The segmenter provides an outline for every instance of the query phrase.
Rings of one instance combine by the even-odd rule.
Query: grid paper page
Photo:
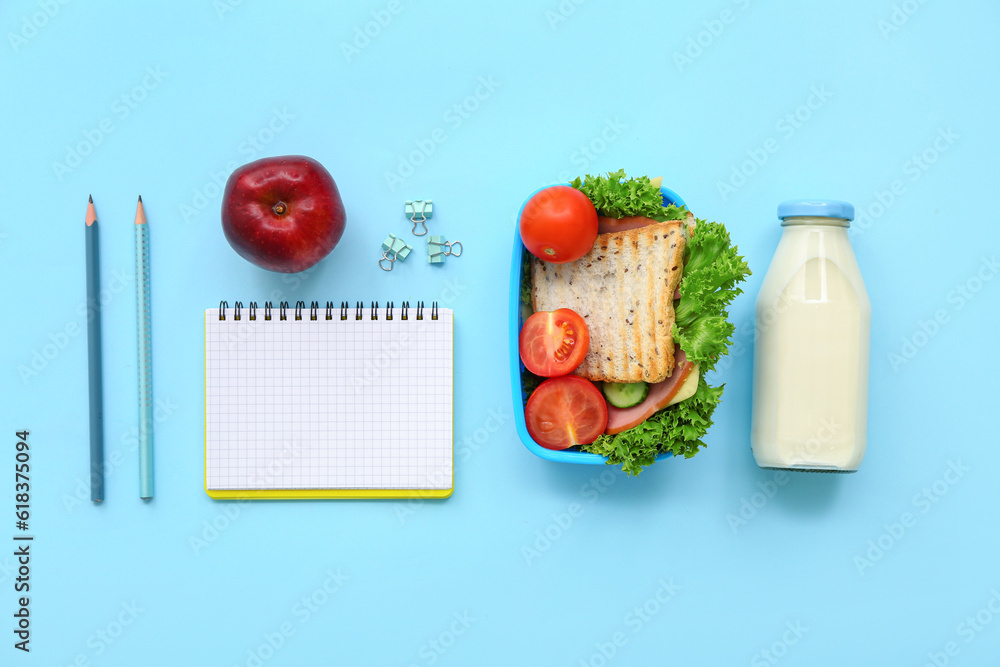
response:
[[[220,322],[218,309],[206,310],[206,443],[207,487],[212,490],[347,489],[451,489],[453,477],[453,311],[440,308],[438,320],[430,320],[430,308],[424,308],[424,320],[416,320],[413,307],[404,322],[397,307],[392,321],[386,320],[384,308],[378,310],[378,320],[370,320],[370,308],[359,321],[351,307],[347,320],[341,320],[339,308],[328,321],[323,308],[314,322],[305,309],[302,320],[295,320],[291,309],[285,322],[279,319],[277,308],[268,322],[258,310],[256,321],[250,321],[245,308],[240,321],[234,321],[232,308]]]

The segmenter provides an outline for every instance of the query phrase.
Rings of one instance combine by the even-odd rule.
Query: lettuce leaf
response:
[[[524,406],[525,404],[526,406],[527,400],[543,381],[544,382],[547,378],[535,375],[522,366],[522,370],[521,374],[522,382],[522,392]]]
[[[719,358],[727,354],[735,326],[728,321],[728,307],[743,290],[736,285],[744,280],[751,272],[743,257],[738,254],[738,248],[732,245],[729,233],[721,223],[698,220],[692,236],[688,241],[680,289],[680,300],[676,303],[673,333],[674,340],[684,351],[690,361],[698,364],[703,374],[713,370]]]
[[[639,425],[615,435],[602,435],[593,443],[582,446],[582,450],[607,456],[608,464],[621,465],[626,474],[635,475],[654,462],[657,455],[669,452],[676,456],[693,457],[705,444],[702,439],[712,424],[712,416],[723,392],[724,385],[714,387],[706,381],[705,374],[714,369],[719,358],[728,353],[734,326],[728,319],[728,306],[742,291],[737,285],[750,274],[748,265],[732,243],[726,228],[720,223],[699,220],[687,245],[679,301],[676,305],[673,336],[689,360],[699,365],[701,374],[696,392],[691,398],[661,410]]]
[[[530,310],[532,306],[532,291],[531,254],[525,250],[522,259],[520,287],[520,302]]]
[[[645,176],[626,179],[624,169],[601,176],[586,175],[584,179],[578,177],[570,183],[571,187],[579,190],[589,198],[601,215],[614,218],[634,216],[643,216],[659,221],[684,219],[686,212],[685,208],[671,205],[664,208],[660,189],[652,185],[649,178]]]

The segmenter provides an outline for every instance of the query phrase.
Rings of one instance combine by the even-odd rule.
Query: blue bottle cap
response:
[[[801,200],[788,200],[779,204],[777,210],[777,217],[783,220],[790,217],[805,216],[854,220],[855,210],[852,204],[844,201],[828,200],[803,199]]]

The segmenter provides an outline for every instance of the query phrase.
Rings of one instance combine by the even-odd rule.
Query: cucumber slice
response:
[[[625,408],[632,407],[641,403],[647,396],[649,392],[649,386],[646,382],[624,383],[615,383],[605,382],[603,385],[603,392],[609,404],[617,408]]]

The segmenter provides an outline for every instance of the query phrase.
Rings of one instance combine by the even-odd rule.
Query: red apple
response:
[[[222,227],[227,240],[240,256],[267,270],[288,273],[300,272],[316,264],[331,252],[342,236],[346,223],[345,210],[337,186],[328,171],[317,161],[305,156],[284,156],[261,159],[239,167],[229,177],[224,191],[222,207]]]

